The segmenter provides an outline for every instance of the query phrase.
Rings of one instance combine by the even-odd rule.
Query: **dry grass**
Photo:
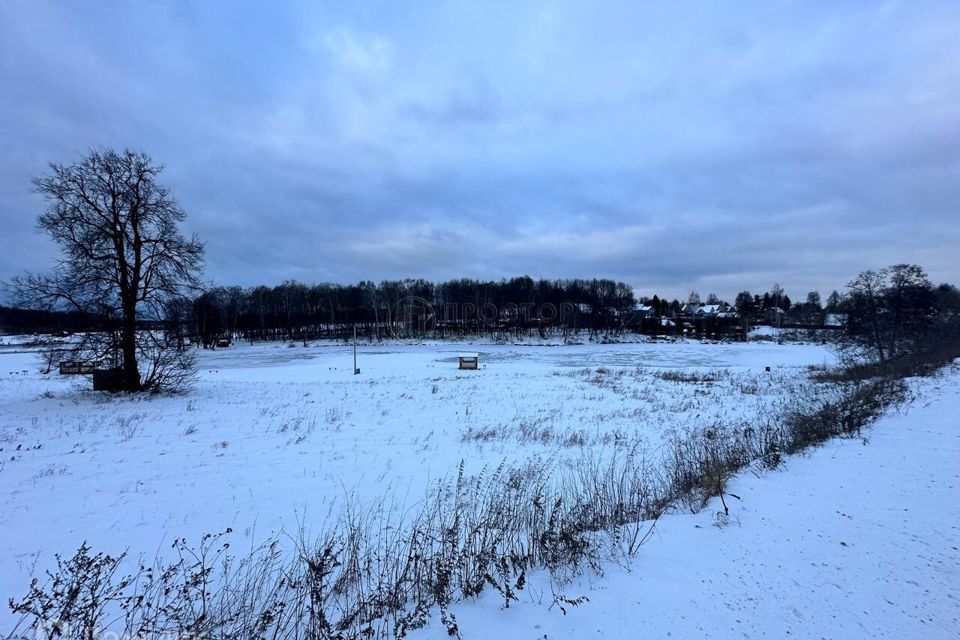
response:
[[[507,608],[518,599],[531,569],[546,569],[559,586],[586,569],[599,572],[604,561],[634,555],[643,543],[649,522],[675,506],[699,510],[710,496],[723,495],[728,477],[749,465],[777,466],[782,456],[836,436],[855,435],[891,403],[903,399],[904,385],[889,379],[811,386],[792,409],[757,416],[751,424],[717,424],[676,433],[659,456],[649,456],[642,448],[620,443],[600,458],[583,458],[575,465],[536,462],[514,468],[502,466],[468,478],[464,473],[439,484],[411,509],[387,497],[369,506],[350,501],[308,541],[302,533],[291,547],[282,536],[235,556],[229,549],[229,533],[206,537],[194,545],[179,539],[174,546],[176,558],[146,568],[83,546],[71,559],[61,558],[45,584],[35,580],[26,597],[11,604],[24,619],[10,637],[30,637],[49,620],[58,619],[62,638],[83,638],[93,630],[106,628],[140,637],[269,638],[402,638],[436,614],[452,636],[460,632],[450,604],[492,590]],[[550,431],[551,415],[547,412],[539,422],[516,426],[518,436],[549,441],[580,436]],[[591,384],[607,384],[610,372],[591,371]],[[475,431],[474,439],[501,437],[497,431]]]

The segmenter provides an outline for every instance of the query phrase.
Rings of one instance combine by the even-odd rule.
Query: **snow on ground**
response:
[[[590,576],[560,590],[568,600],[585,595],[590,601],[560,612],[542,575],[531,581],[520,601],[504,611],[494,596],[453,607],[464,640],[491,638],[569,639],[600,638],[831,638],[952,639],[960,637],[960,462],[960,365],[941,378],[912,381],[917,400],[902,412],[884,417],[860,439],[834,440],[806,455],[790,458],[780,471],[760,474],[743,473],[729,485],[731,514],[726,525],[717,527],[718,499],[697,515],[666,515],[656,524],[653,535],[628,568],[610,566],[603,576]],[[446,638],[446,633],[435,620],[416,638]]]
[[[788,401],[804,383],[805,366],[832,361],[832,353],[817,345],[658,343],[558,346],[472,345],[480,353],[481,371],[457,371],[456,355],[465,345],[440,344],[364,346],[359,353],[360,376],[353,376],[352,350],[345,346],[268,344],[199,352],[200,374],[196,390],[184,397],[130,398],[91,393],[88,378],[38,374],[35,355],[14,339],[0,350],[0,513],[0,597],[22,595],[32,575],[50,566],[54,552],[70,554],[86,539],[96,550],[153,554],[181,535],[192,539],[230,527],[252,542],[278,530],[293,531],[325,516],[331,503],[349,493],[364,501],[391,492],[411,501],[420,497],[430,480],[453,475],[462,459],[470,473],[505,461],[516,463],[538,458],[561,462],[583,456],[598,456],[622,446],[657,447],[672,430],[747,419],[776,401]],[[663,378],[666,371],[706,374],[706,380]]]
[[[773,326],[762,325],[764,326],[757,326],[752,328],[748,334],[748,338],[752,339],[759,338],[775,338],[780,337],[783,332],[783,330]]]

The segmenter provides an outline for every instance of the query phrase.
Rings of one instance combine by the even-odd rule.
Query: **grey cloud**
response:
[[[738,289],[764,290],[777,281],[795,295],[842,286],[858,270],[905,260],[925,264],[936,280],[960,280],[954,249],[960,242],[960,46],[952,35],[960,21],[960,8],[950,2],[891,4],[819,2],[704,6],[699,12],[618,2],[548,7],[516,4],[495,14],[474,4],[336,7],[305,3],[275,9],[214,2],[79,6],[38,1],[0,6],[0,79],[6,99],[0,102],[0,278],[48,265],[55,249],[32,231],[42,204],[30,191],[29,178],[43,172],[48,161],[68,161],[86,148],[104,145],[141,147],[167,166],[166,179],[190,214],[188,225],[208,242],[208,277],[219,282],[249,285],[291,278],[344,281],[398,277],[609,276],[627,280],[640,291],[679,296],[694,288],[731,297]]]

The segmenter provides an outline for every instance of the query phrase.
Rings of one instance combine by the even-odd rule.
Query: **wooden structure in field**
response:
[[[59,365],[59,374],[64,375],[93,374],[101,365],[101,361],[83,362],[61,362]]]
[[[122,368],[111,368],[109,369],[100,369],[93,372],[93,389],[96,391],[109,391],[113,392],[123,390],[124,382],[124,373]]]
[[[59,374],[64,375],[92,375],[93,390],[98,391],[120,391],[124,389],[124,374],[123,369],[118,367],[108,368],[103,368],[101,361],[68,361],[59,363]]]
[[[477,370],[479,363],[479,353],[462,353],[458,355],[459,365],[459,369],[464,370]]]

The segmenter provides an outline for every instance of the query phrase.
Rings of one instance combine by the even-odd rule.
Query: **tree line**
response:
[[[684,320],[700,305],[716,305],[737,315],[724,320],[732,327],[771,320],[773,311],[786,323],[822,326],[828,314],[844,314],[849,309],[848,297],[834,290],[823,305],[818,292],[809,292],[803,302],[794,302],[778,284],[762,295],[741,291],[732,305],[712,293],[703,298],[694,290],[685,302],[656,295],[637,297],[629,284],[608,279],[535,279],[525,275],[494,282],[464,278],[435,283],[422,279],[389,280],[378,283],[363,281],[356,284],[307,284],[291,280],[275,286],[213,286],[197,297],[181,313],[186,332],[210,346],[219,338],[234,338],[251,341],[275,340],[348,339],[354,335],[373,340],[397,337],[442,338],[487,335],[549,337],[578,330],[616,335],[629,330],[666,333],[678,331],[679,323],[642,322],[651,319]]]
[[[531,331],[544,336],[574,330],[621,332],[636,303],[631,286],[609,279],[538,279],[525,276],[496,281],[485,281],[462,278],[434,284],[422,279],[389,280],[376,284],[368,280],[355,284],[306,284],[290,280],[274,287],[213,287],[192,301],[188,322],[191,332],[209,344],[221,335],[251,340],[302,340],[351,337],[355,328],[366,339],[382,339],[390,337],[446,337]]]
[[[899,264],[882,269],[863,271],[848,284],[849,293],[842,306],[847,313],[846,329],[840,341],[848,353],[859,359],[877,363],[881,365],[944,362],[960,356],[960,290],[950,284],[933,285],[925,271],[919,265]]]

